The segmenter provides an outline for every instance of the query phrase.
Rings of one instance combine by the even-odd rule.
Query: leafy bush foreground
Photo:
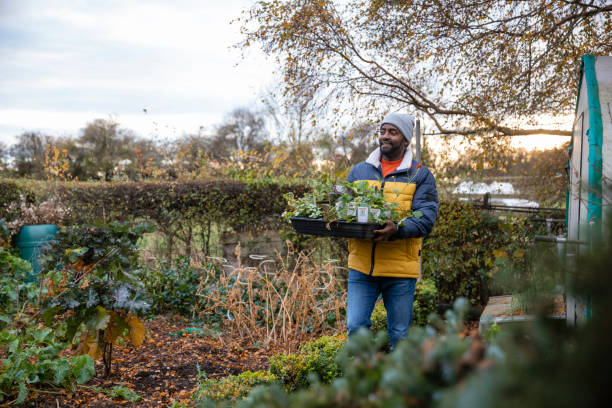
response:
[[[71,390],[78,384],[83,384],[94,376],[94,361],[88,354],[69,357],[62,355],[66,345],[53,330],[40,324],[30,316],[29,310],[33,308],[38,297],[38,287],[35,282],[23,282],[32,272],[29,263],[13,255],[5,248],[0,247],[0,318],[0,355],[2,359],[0,363],[0,401],[7,400],[19,404],[27,399],[31,386],[47,386],[62,387]]]

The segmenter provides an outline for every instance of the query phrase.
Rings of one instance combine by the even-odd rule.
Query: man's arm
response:
[[[429,234],[432,230],[437,216],[438,208],[438,197],[435,180],[431,172],[424,167],[425,173],[422,181],[418,184],[413,197],[412,206],[413,215],[417,211],[421,212],[422,216],[418,218],[414,216],[404,219],[402,226],[398,226],[397,232],[391,236],[390,240],[406,238],[414,238],[423,237]]]
[[[351,183],[357,180],[357,176],[356,175],[357,172],[356,167],[358,166],[353,166],[350,171],[346,179],[347,182],[351,182]]]

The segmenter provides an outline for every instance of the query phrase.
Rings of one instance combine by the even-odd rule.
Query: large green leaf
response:
[[[64,383],[68,375],[71,371],[70,363],[68,359],[64,358],[60,358],[60,359],[55,361],[54,368],[54,382],[59,385]]]
[[[110,320],[110,315],[107,311],[107,310],[100,306],[96,307],[97,311],[96,322],[95,328],[99,330],[105,329],[107,327]]]
[[[15,402],[16,404],[20,404],[24,402],[29,392],[25,382],[20,382],[18,386],[19,393],[18,394],[17,400]]]
[[[52,330],[48,328],[42,328],[37,330],[33,330],[32,333],[34,340],[38,343],[44,343],[49,337],[52,333]]]
[[[77,384],[82,384],[90,380],[95,374],[95,368],[94,361],[92,357],[86,354],[78,356],[72,357],[71,362],[71,366],[72,372],[76,378]]]

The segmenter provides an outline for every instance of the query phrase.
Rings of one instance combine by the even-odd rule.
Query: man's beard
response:
[[[381,153],[387,156],[393,156],[399,152],[401,151],[402,146],[401,144],[395,145],[391,143],[379,143],[379,145]]]

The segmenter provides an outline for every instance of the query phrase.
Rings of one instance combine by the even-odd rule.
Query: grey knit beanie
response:
[[[412,115],[408,114],[396,113],[391,113],[386,115],[380,125],[381,128],[383,124],[389,124],[393,125],[398,128],[406,140],[410,143],[413,133],[414,123],[414,119]]]

